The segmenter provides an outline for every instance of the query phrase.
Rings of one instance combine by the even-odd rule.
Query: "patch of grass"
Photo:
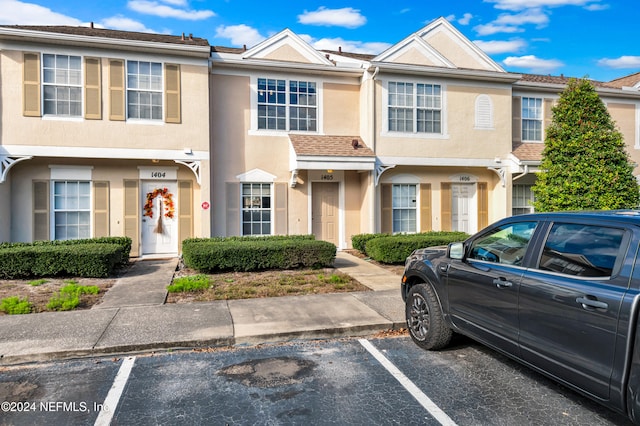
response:
[[[36,280],[30,281],[29,280],[28,285],[33,286],[39,286],[48,282],[48,280],[46,279],[38,279]]]
[[[25,314],[29,314],[32,309],[31,303],[26,298],[22,299],[17,296],[13,296],[5,298],[0,301],[0,310],[10,315]]]
[[[65,281],[66,285],[60,289],[60,290],[56,295],[52,296],[47,305],[47,309],[57,311],[66,311],[75,309],[80,303],[80,296],[83,294],[99,294],[99,286],[88,286],[80,285],[76,282],[72,280]]]
[[[168,286],[168,292],[172,293],[181,292],[196,292],[200,291],[205,290],[211,287],[211,281],[207,275],[203,274],[197,274],[199,275],[181,277],[174,279],[171,285]]]

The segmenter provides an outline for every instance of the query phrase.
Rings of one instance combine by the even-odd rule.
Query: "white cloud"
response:
[[[83,23],[78,19],[54,12],[49,8],[34,4],[13,0],[0,0],[0,10],[3,10],[0,14],[0,24],[7,25],[65,25],[78,26]]]
[[[298,16],[298,22],[303,24],[325,26],[339,26],[349,28],[356,28],[365,24],[367,20],[364,16],[360,14],[360,10],[354,9],[350,7],[338,9],[328,9],[325,7],[321,7],[317,10],[312,12],[306,11],[302,14]]]
[[[532,73],[542,74],[551,72],[565,65],[560,61],[552,59],[550,60],[537,58],[535,55],[527,55],[526,56],[516,57],[507,57],[503,62],[506,66],[511,67],[528,69]]]
[[[598,65],[616,69],[633,68],[640,68],[640,56],[622,56],[614,59],[604,58],[599,60]]]
[[[263,41],[266,37],[262,36],[256,29],[243,24],[239,25],[225,26],[220,26],[216,28],[216,37],[219,38],[229,39],[234,46],[241,46],[245,45],[249,48]]]
[[[474,16],[470,13],[466,13],[460,18],[456,18],[456,15],[452,14],[445,17],[446,20],[453,23],[454,22],[464,26],[468,25],[473,17]]]
[[[509,52],[513,53],[518,52],[525,48],[527,44],[524,40],[520,39],[514,39],[516,40],[505,41],[501,41],[495,40],[491,41],[487,41],[477,40],[472,42],[481,49],[481,50],[489,55],[496,54],[508,53]]]
[[[541,9],[537,8],[535,9],[530,9],[518,14],[501,14],[493,23],[501,25],[513,25],[517,26],[529,24],[536,24],[539,28],[546,26],[549,22],[549,18],[547,14],[543,13]]]
[[[490,24],[479,25],[473,28],[479,36],[483,36],[490,35],[498,33],[514,33],[523,32],[524,30],[516,26],[510,25],[497,25],[492,23],[488,23]]]
[[[495,8],[503,10],[510,10],[515,11],[541,7],[550,7],[573,6],[593,7],[602,4],[597,0],[483,0],[486,2],[491,3],[495,3]]]
[[[156,33],[158,32],[148,28],[142,23],[129,18],[122,15],[117,15],[112,17],[101,20],[98,27],[102,27],[124,31],[129,31],[149,33]]]
[[[354,53],[373,54],[377,55],[392,46],[390,43],[382,42],[366,42],[345,40],[341,38],[328,38],[314,39],[311,35],[303,34],[299,36],[317,50],[329,50],[338,51],[340,47],[343,52]]]
[[[136,12],[144,14],[157,16],[165,18],[171,18],[194,21],[207,19],[217,15],[212,10],[202,10],[198,11],[194,10],[177,8],[165,5],[157,1],[141,0],[130,0],[127,5],[128,8]],[[172,6],[176,5],[177,1],[168,1]]]

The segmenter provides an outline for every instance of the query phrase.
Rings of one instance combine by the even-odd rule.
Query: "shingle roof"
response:
[[[608,83],[610,85],[621,88],[626,86],[627,87],[633,87],[639,83],[640,83],[640,72],[638,72],[633,74],[613,80]]]
[[[34,31],[74,35],[138,41],[177,44],[196,46],[209,46],[208,41],[203,38],[193,37],[191,34],[178,36],[160,34],[122,31],[107,29],[77,26],[79,27],[67,26],[45,26],[23,25],[2,25],[1,28],[12,28],[16,29]]]
[[[525,82],[530,82],[544,84],[551,84],[564,85],[568,84],[569,80],[576,77],[565,77],[564,75],[558,76],[545,75],[527,74],[521,74],[523,79],[519,80]],[[615,88],[615,86],[609,83],[593,80],[589,81],[596,87],[606,87]]]
[[[516,157],[521,161],[542,161],[542,152],[545,146],[545,143],[514,143],[513,148],[512,154]]]
[[[374,151],[367,147],[359,136],[340,136],[318,135],[312,135],[290,134],[289,138],[295,151],[296,155],[311,156],[359,157],[375,157]],[[355,141],[357,141],[357,147],[354,149]]]

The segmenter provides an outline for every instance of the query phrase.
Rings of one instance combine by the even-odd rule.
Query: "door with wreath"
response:
[[[177,199],[177,183],[165,181],[145,181],[142,185],[142,201],[141,228],[142,254],[177,254],[178,250]]]

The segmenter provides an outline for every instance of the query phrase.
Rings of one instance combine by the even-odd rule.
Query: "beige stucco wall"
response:
[[[470,55],[468,50],[462,47],[454,38],[450,37],[448,33],[444,32],[435,32],[434,34],[430,34],[426,37],[426,41],[441,54],[444,56],[458,68],[475,69],[489,69],[489,67],[484,63],[476,59],[476,56]]]
[[[636,122],[636,104],[607,102],[607,105],[608,110],[618,129],[623,135],[626,147],[626,150],[631,160],[635,163],[640,165],[640,150],[636,147],[637,133],[639,126]],[[640,167],[636,167],[633,173],[637,174],[640,173]]]
[[[328,135],[359,135],[360,127],[360,85],[348,84],[323,83],[323,115],[324,133]]]
[[[116,148],[167,149],[182,149],[186,146],[194,150],[208,150],[208,100],[206,94],[208,90],[208,70],[205,59],[202,66],[181,64],[182,123],[180,124],[110,121],[108,115],[109,96],[108,77],[108,62],[106,57],[102,57],[102,120],[67,119],[53,118],[26,117],[22,116],[22,52],[4,50],[0,56],[0,74],[3,105],[0,122],[12,124],[2,126],[1,143],[7,145],[23,145]]]
[[[42,158],[22,162],[14,166],[11,170],[10,190],[13,195],[9,217],[10,241],[32,242],[33,228],[33,197],[32,184],[33,180],[49,180],[51,176],[50,166],[72,166],[91,167],[91,173],[92,181],[104,181],[109,182],[109,202],[110,212],[109,217],[110,235],[115,236],[124,235],[123,221],[124,217],[124,180],[139,180],[139,166],[151,166],[149,164],[133,160],[110,160],[58,159]],[[197,185],[194,174],[184,166],[178,167],[174,162],[161,162],[153,166],[176,167],[178,180],[192,180],[194,221],[193,228],[195,237],[209,236],[203,230],[206,221],[200,213],[201,209],[200,205],[202,196],[201,188]],[[140,199],[140,211],[141,213],[143,200]]]
[[[491,223],[503,218],[508,215],[506,201],[507,197],[506,188],[502,186],[499,178],[495,173],[485,168],[473,167],[466,168],[444,167],[432,167],[400,166],[389,170],[384,173],[380,181],[382,183],[393,183],[394,177],[411,175],[416,178],[416,184],[425,184],[427,183],[431,185],[431,200],[432,226],[433,230],[438,231],[442,230],[441,213],[442,204],[441,201],[441,183],[445,182],[456,183],[461,182],[452,182],[451,177],[462,173],[468,175],[472,175],[477,178],[477,182],[486,182],[488,189],[488,199],[489,205],[488,218],[488,222]],[[476,212],[476,207],[472,205],[472,210]],[[380,208],[378,198],[378,209]]]
[[[390,134],[386,132],[387,123],[383,118],[383,110],[386,106],[386,102],[383,98],[382,82],[380,80],[377,84],[377,95],[376,104],[380,106],[377,110],[376,122],[378,131],[377,154],[381,156],[442,158],[475,159],[492,159],[496,157],[504,158],[511,150],[511,88],[474,87],[459,85],[445,81],[443,89],[444,96],[443,123],[446,123],[446,132],[443,136],[413,135]],[[475,99],[482,94],[490,96],[493,106],[494,128],[490,130],[475,128]],[[385,80],[395,81],[393,77],[385,77]]]

